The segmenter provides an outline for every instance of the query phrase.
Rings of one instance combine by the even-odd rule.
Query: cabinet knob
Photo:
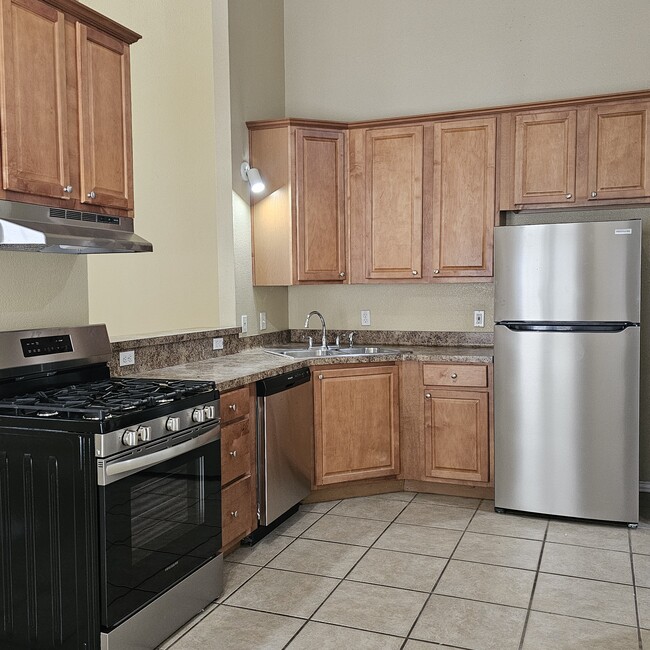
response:
[[[457,378],[457,373],[453,372],[451,375],[452,380]]]
[[[570,199],[572,198],[572,194],[571,193],[567,193],[566,195],[566,199]]]
[[[339,275],[340,278],[345,278],[345,272],[340,272]]]
[[[238,512],[236,509],[235,511],[231,511],[230,515],[231,515],[232,518],[238,518]]]
[[[63,187],[63,192],[66,193],[71,193],[73,189],[74,188],[70,185],[68,185]]]
[[[429,392],[425,393],[425,398],[427,399],[431,399],[431,393],[427,393]]]
[[[92,191],[87,194],[87,197],[91,199],[95,199],[96,197],[96,193],[93,191]]]
[[[433,272],[434,274],[438,274],[439,272],[439,270],[438,269],[434,269]]]
[[[237,457],[237,451],[235,450],[231,451],[230,450],[229,454],[233,459]]]
[[[418,271],[416,270],[412,270],[412,275],[416,276],[418,275]]]
[[[591,193],[591,197],[593,198],[597,197],[597,192],[593,191]]]
[[[321,374],[320,373],[318,377],[320,379],[318,380],[322,380],[323,379],[323,375]]]
[[[228,407],[230,411],[236,412],[237,408],[237,405],[235,404],[230,404]]]

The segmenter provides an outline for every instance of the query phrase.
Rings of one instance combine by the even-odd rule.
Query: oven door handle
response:
[[[103,486],[108,485],[138,471],[152,467],[165,461],[182,455],[216,440],[220,438],[220,428],[217,424],[205,433],[179,444],[141,457],[122,460],[117,460],[102,467],[98,468],[98,485]]]

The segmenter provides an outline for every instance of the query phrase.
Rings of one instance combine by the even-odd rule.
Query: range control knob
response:
[[[201,423],[205,422],[206,416],[205,410],[202,408],[197,408],[193,410],[192,416],[192,420],[197,423]]]
[[[169,417],[166,422],[165,427],[167,431],[176,432],[180,430],[180,417]]]
[[[150,426],[139,426],[137,430],[137,434],[139,441],[143,442],[147,442],[151,440],[152,431]]]
[[[138,432],[135,430],[127,429],[124,433],[122,437],[122,441],[125,446],[132,447],[138,445]]]
[[[211,420],[215,418],[216,414],[215,407],[212,405],[208,406],[205,406],[203,410],[205,415],[206,420]]]

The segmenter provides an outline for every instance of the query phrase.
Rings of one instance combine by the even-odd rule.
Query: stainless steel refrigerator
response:
[[[494,359],[495,441],[495,508],[634,524],[638,521],[639,459],[639,387],[641,220],[502,226],[495,230],[495,344]]]

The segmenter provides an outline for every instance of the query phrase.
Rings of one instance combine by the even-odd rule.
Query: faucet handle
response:
[[[340,346],[340,336],[341,335],[337,334],[335,340],[335,346],[338,347]]]
[[[353,339],[356,333],[353,331],[348,334],[349,344],[349,346],[352,347],[353,345]]]
[[[313,346],[313,338],[310,336],[308,336],[308,347],[310,350]]]

